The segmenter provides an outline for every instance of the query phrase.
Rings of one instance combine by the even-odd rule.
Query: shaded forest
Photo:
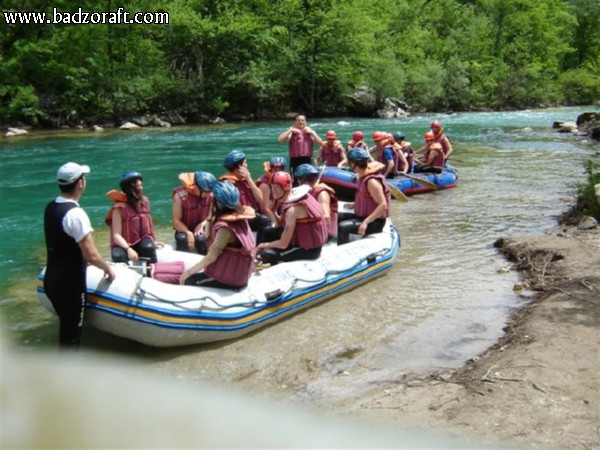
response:
[[[114,11],[121,5],[129,11],[161,11],[170,13],[168,25],[108,24],[87,25],[9,24],[1,16],[0,93],[0,123],[19,121],[35,124],[48,115],[60,118],[65,123],[115,121],[147,112],[176,111],[192,123],[206,116],[272,118],[290,111],[303,111],[313,116],[334,116],[348,113],[348,97],[364,84],[373,88],[379,98],[391,97],[401,99],[415,111],[501,110],[554,105],[576,105],[596,103],[600,97],[600,0],[208,0],[130,1],[120,5],[113,0],[89,1],[3,1],[2,11],[77,11]]]

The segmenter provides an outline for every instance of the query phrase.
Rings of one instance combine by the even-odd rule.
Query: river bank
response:
[[[520,273],[523,283],[540,292],[533,300],[524,300],[523,306],[514,311],[505,329],[506,334],[498,343],[481,355],[471,359],[464,367],[425,375],[406,375],[343,405],[345,411],[425,429],[443,429],[459,436],[484,441],[505,443],[510,447],[587,449],[600,447],[599,421],[600,387],[600,333],[600,228],[582,231],[574,227],[560,227],[555,233],[546,236],[505,238],[497,243],[499,249]]]

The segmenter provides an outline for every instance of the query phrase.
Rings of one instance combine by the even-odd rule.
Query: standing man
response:
[[[59,343],[61,348],[78,348],[81,336],[85,302],[87,262],[103,270],[109,282],[115,279],[114,271],[101,256],[95,245],[89,218],[78,202],[85,191],[87,183],[84,175],[90,172],[90,167],[69,161],[58,169],[57,180],[61,194],[47,205],[44,214],[44,225],[47,254],[47,265],[44,277],[44,289],[58,316],[60,324]]]
[[[288,129],[281,133],[277,140],[281,143],[288,143],[290,163],[290,172],[292,176],[298,166],[302,164],[311,164],[312,162],[315,141],[319,146],[323,145],[323,141],[306,123],[306,117],[302,113],[295,116],[294,125],[290,126]]]

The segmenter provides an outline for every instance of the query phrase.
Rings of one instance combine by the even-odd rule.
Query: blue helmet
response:
[[[213,193],[219,209],[227,208],[229,209],[233,209],[237,207],[239,203],[240,196],[239,191],[235,185],[228,181],[221,181],[216,183],[213,188]]]
[[[139,172],[135,171],[130,171],[126,172],[121,175],[119,185],[121,190],[124,191],[129,187],[132,182],[138,179],[143,181],[143,177],[142,176]]]
[[[241,151],[237,150],[232,150],[224,159],[223,165],[227,170],[231,171],[235,170],[238,166],[246,157],[245,153]]]
[[[319,171],[314,165],[306,163],[300,165],[296,168],[294,172],[294,176],[298,178],[309,178],[314,175],[314,176],[318,175]]]
[[[201,191],[207,192],[211,192],[216,182],[215,177],[211,173],[203,171],[195,171],[195,184],[199,187]]]
[[[368,150],[362,148],[356,147],[350,150],[347,155],[347,159],[350,160],[356,161],[361,160],[368,160],[370,157]]]
[[[271,167],[279,166],[285,169],[286,165],[286,159],[280,156],[275,156],[270,159],[269,163]]]
[[[393,136],[395,140],[405,139],[405,134],[403,132],[399,131],[396,131]]]

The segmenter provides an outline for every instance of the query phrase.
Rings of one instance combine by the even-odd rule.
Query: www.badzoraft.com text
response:
[[[53,8],[52,13],[19,11],[3,11],[4,20],[6,24],[72,24],[76,25],[87,24],[169,24],[169,13],[165,12],[141,12],[131,13],[120,7],[116,11],[110,12],[98,12],[84,11],[80,8],[74,12],[60,12],[57,8]]]

